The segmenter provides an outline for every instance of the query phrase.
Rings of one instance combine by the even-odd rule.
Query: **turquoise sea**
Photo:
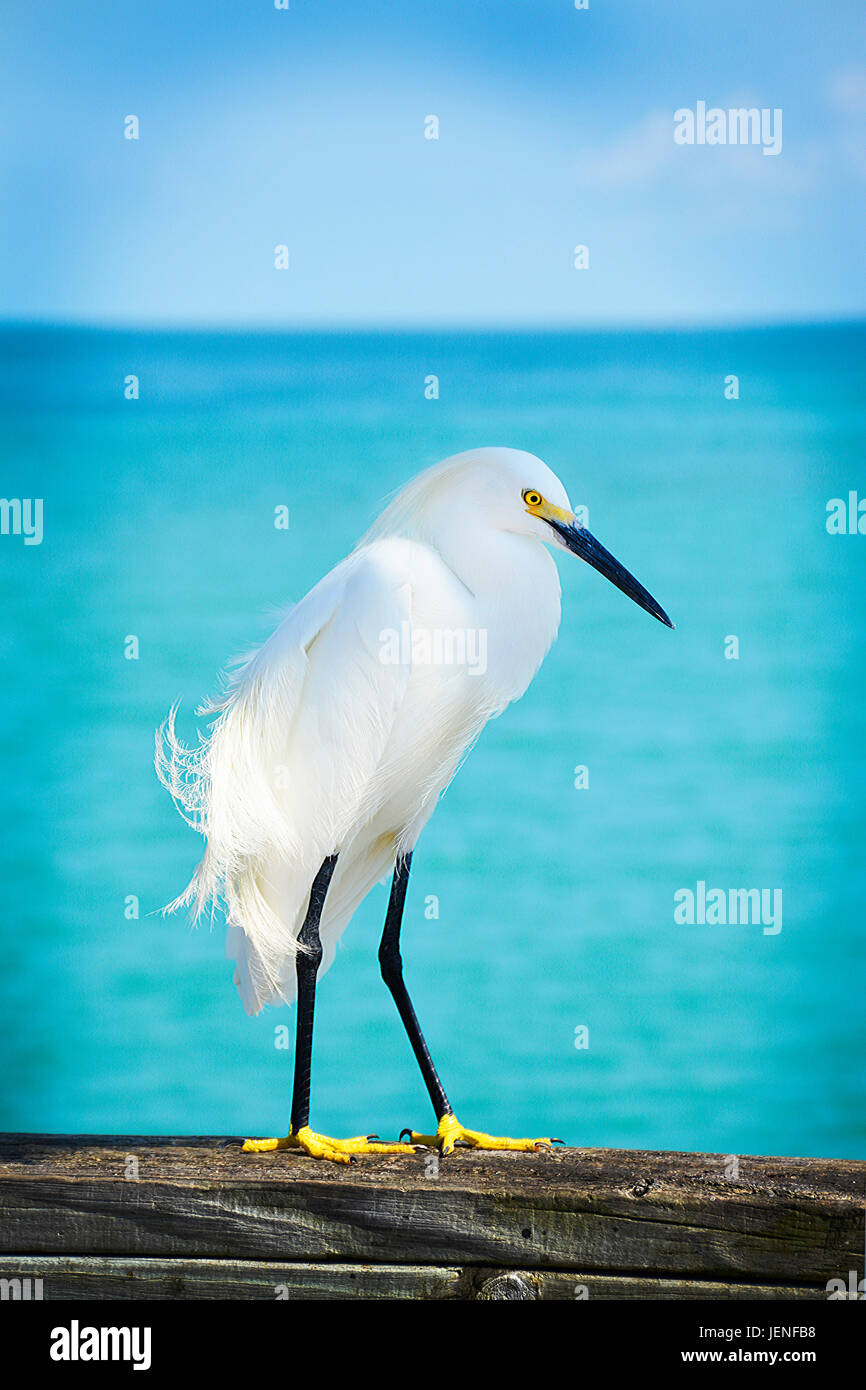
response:
[[[827,501],[866,491],[866,328],[846,325],[721,331],[613,333],[217,334],[7,327],[0,332],[3,498],[43,498],[43,543],[0,535],[0,930],[0,1127],[11,1130],[261,1134],[286,1131],[292,1053],[275,1045],[294,1018],[285,1009],[248,1020],[232,986],[221,924],[194,929],[157,911],[186,884],[202,843],[182,822],[152,771],[153,732],[174,699],[183,695],[182,733],[229,657],[266,635],[275,617],[351,548],[391,491],[427,463],[488,442],[534,451],[558,472],[595,533],[669,611],[678,629],[669,633],[588,568],[562,555],[564,611],[560,638],[526,697],[489,726],[440,806],[417,851],[404,937],[407,979],[445,1084],[464,1123],[496,1132],[558,1134],[571,1144],[864,1157],[864,1144],[866,535],[828,535]],[[365,901],[319,991],[312,1120],[336,1135],[428,1126],[429,1103],[375,958],[387,889]],[[675,922],[674,893],[696,886],[782,890],[782,928]],[[739,377],[739,399],[725,399],[725,377]],[[273,526],[279,505],[289,506],[289,530]],[[139,399],[124,398],[128,376],[139,377]],[[439,377],[439,399],[424,398],[428,376]]]

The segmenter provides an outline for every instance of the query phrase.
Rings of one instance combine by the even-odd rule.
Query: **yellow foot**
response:
[[[266,1152],[282,1149],[298,1149],[313,1157],[343,1163],[355,1162],[357,1154],[382,1154],[415,1153],[413,1146],[407,1143],[391,1143],[373,1142],[378,1136],[358,1136],[346,1139],[336,1139],[321,1135],[304,1126],[298,1130],[297,1136],[290,1132],[285,1138],[247,1139],[243,1145],[243,1152]]]
[[[543,1138],[536,1139],[499,1137],[480,1132],[465,1129],[453,1114],[447,1114],[440,1119],[435,1135],[424,1135],[408,1130],[401,1132],[401,1139],[407,1134],[412,1143],[437,1148],[444,1157],[452,1152],[457,1143],[476,1149],[529,1152],[563,1142],[559,1139]]]

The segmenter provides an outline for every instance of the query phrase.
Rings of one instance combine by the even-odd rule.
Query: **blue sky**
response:
[[[704,3],[595,0],[578,12],[572,0],[295,0],[282,12],[269,0],[226,0],[207,6],[174,0],[135,4],[8,0],[0,20],[0,170],[4,191],[0,316],[112,323],[330,325],[691,323],[862,316],[866,303],[862,248],[866,186],[866,12],[860,0]],[[783,149],[775,159],[752,147],[677,147],[672,139],[674,110],[700,102],[783,109]],[[290,270],[274,270],[274,246],[290,246]],[[573,269],[572,247],[589,246],[589,270]],[[127,114],[140,117],[140,140],[122,138]],[[424,140],[424,117],[439,117],[440,140]]]

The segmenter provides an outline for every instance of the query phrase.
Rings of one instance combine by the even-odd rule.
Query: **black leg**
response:
[[[296,1135],[300,1129],[308,1125],[309,1117],[312,1049],[316,980],[322,957],[322,948],[319,933],[319,925],[326,895],[337,861],[336,854],[325,859],[313,883],[306,917],[298,939],[300,944],[310,949],[297,953],[296,970],[298,995],[295,1060],[291,1123],[291,1134]]]
[[[422,1032],[413,1006],[404,982],[402,961],[399,946],[401,924],[412,858],[411,853],[397,860],[379,953],[379,960],[382,976],[394,999],[417,1060],[438,1121],[452,1111]]]

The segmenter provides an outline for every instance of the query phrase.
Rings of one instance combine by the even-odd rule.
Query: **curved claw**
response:
[[[403,1128],[400,1132],[398,1139],[398,1142],[403,1142],[407,1140],[411,1141],[413,1131],[409,1128]]]
[[[517,1139],[492,1135],[464,1128],[452,1112],[448,1112],[440,1118],[435,1135],[428,1135],[403,1129],[400,1137],[408,1136],[409,1142],[418,1147],[437,1148],[443,1157],[451,1155],[456,1148],[478,1150],[500,1150],[516,1152],[537,1152],[541,1150],[550,1151],[553,1144],[563,1144],[564,1140],[545,1137],[536,1139]]]
[[[341,1163],[356,1163],[358,1154],[390,1155],[400,1153],[412,1154],[413,1150],[410,1145],[373,1142],[378,1140],[378,1135],[358,1136],[346,1139],[335,1139],[319,1134],[304,1126],[298,1130],[297,1136],[290,1132],[285,1138],[246,1140],[242,1148],[248,1152],[268,1152],[278,1149],[291,1149],[304,1152],[310,1157]]]

